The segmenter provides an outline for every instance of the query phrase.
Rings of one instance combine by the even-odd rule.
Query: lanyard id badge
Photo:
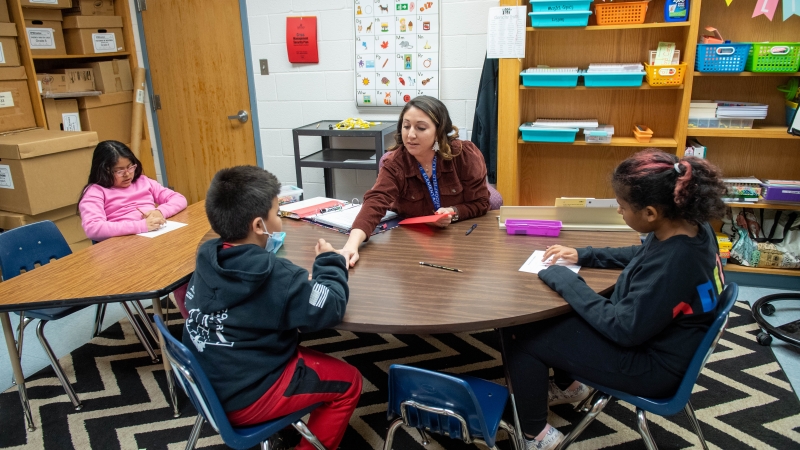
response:
[[[434,209],[437,210],[441,208],[441,204],[438,186],[437,175],[437,161],[435,156],[432,163],[432,173],[430,178],[429,178],[421,164],[418,163],[419,169],[424,180],[426,184],[432,199],[434,205]]]

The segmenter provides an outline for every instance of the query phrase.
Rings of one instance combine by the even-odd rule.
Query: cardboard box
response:
[[[93,245],[91,240],[87,239],[86,240],[71,244],[69,246],[73,253],[77,252],[78,251],[89,247]]]
[[[120,52],[125,50],[122,32],[122,18],[118,16],[67,16],[64,20],[64,37],[68,54],[83,55]]]
[[[55,224],[68,244],[73,244],[88,239],[82,227],[81,218],[77,214],[77,204],[73,204],[62,208],[36,215],[28,215],[4,211],[0,211],[0,228],[4,231],[10,230],[21,226],[43,221],[48,220]]]
[[[27,84],[27,78],[24,67],[0,67],[0,132],[19,130],[28,128],[32,128],[36,126],[30,95]]]
[[[81,131],[79,112],[77,100],[73,99],[60,99],[44,98],[43,101],[44,110],[47,121],[47,127],[49,130],[72,131]]]
[[[84,97],[78,98],[78,105],[82,129],[97,132],[99,141],[114,140],[124,143],[131,141],[132,103],[133,91],[125,91],[91,97]]]
[[[5,67],[20,66],[20,61],[17,42],[17,33],[16,26],[12,23],[0,23],[0,67]],[[0,11],[2,11],[3,4],[0,4]]]
[[[72,7],[72,0],[20,0],[20,4],[22,7],[29,8],[63,9]]]
[[[95,91],[94,71],[90,68],[77,68],[75,69],[54,69],[49,73],[37,74],[37,80],[40,93],[61,93],[78,92]]]
[[[112,16],[115,14],[114,5],[114,0],[73,0],[71,8],[63,10],[63,15],[78,15],[89,16],[93,15]]]
[[[9,23],[11,22],[7,0],[0,0],[0,23]]]
[[[38,9],[24,8],[23,14],[29,46],[33,55],[66,55],[66,50],[62,26],[63,19],[60,10]]]
[[[94,75],[95,89],[99,90],[106,94],[110,93],[133,90],[133,85],[129,61],[125,59],[113,59],[115,60],[89,63],[84,66],[92,69]]]
[[[30,215],[36,215],[75,204],[88,178],[93,151],[98,142],[96,132],[69,132],[37,129],[0,137],[0,210]]]

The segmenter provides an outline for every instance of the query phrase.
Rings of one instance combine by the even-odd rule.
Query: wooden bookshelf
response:
[[[726,202],[725,205],[736,208],[765,209],[770,209],[791,210],[800,211],[800,203],[796,204],[786,203],[776,203],[765,201],[760,201],[756,202]]]
[[[696,77],[780,77],[793,77],[800,76],[800,72],[792,73],[772,73],[750,72],[728,73],[702,72],[698,72],[696,71],[692,74]]]
[[[527,32],[539,31],[568,30],[576,32],[581,31],[607,31],[622,30],[637,29],[660,28],[685,27],[690,26],[690,22],[650,22],[652,23],[634,24],[604,25],[605,26],[591,25],[584,27],[541,27],[537,28],[531,27],[526,27]]]
[[[701,136],[712,137],[739,138],[766,139],[790,139],[796,141],[800,140],[798,137],[787,134],[787,126],[758,126],[751,129],[737,129],[715,128],[688,128],[687,135],[690,136],[703,137]]]
[[[645,147],[666,148],[673,149],[676,145],[676,141],[671,138],[653,138],[647,143],[640,142],[631,137],[612,137],[611,143],[586,143],[581,132],[576,135],[576,142],[564,143],[536,142],[530,142],[524,141],[520,138],[517,144],[526,145],[533,145],[580,146],[597,147],[608,146],[631,147]]]
[[[574,90],[581,91],[586,90],[590,91],[603,90],[668,90],[680,90],[684,89],[684,85],[674,86],[653,87],[643,81],[642,85],[634,87],[587,87],[583,85],[579,85],[574,87],[533,87],[520,85],[519,89],[523,91],[528,90]]]
[[[799,276],[800,276],[800,269],[785,269],[761,268],[744,266],[732,263],[730,262],[723,267],[723,271],[728,272],[747,273],[765,275]]]
[[[61,60],[84,59],[97,59],[114,58],[127,57],[131,55],[131,52],[113,52],[97,54],[85,55],[32,55],[33,60]]]

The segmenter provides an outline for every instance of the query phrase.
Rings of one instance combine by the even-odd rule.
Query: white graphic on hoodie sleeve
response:
[[[315,283],[309,301],[310,304],[319,308],[323,307],[327,299],[329,293],[329,289],[325,286],[319,283]]]
[[[231,347],[235,344],[227,341],[224,336],[224,321],[228,318],[227,309],[209,314],[204,314],[198,309],[190,309],[188,318],[185,323],[186,328],[190,335],[192,341],[199,352],[203,352],[206,345],[211,345]]]

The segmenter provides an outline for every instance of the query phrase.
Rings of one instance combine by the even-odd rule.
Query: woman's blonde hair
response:
[[[446,106],[439,100],[430,96],[418,96],[407,103],[401,112],[397,126],[397,131],[395,135],[395,144],[387,151],[395,151],[403,146],[402,134],[403,118],[406,112],[413,107],[423,111],[433,122],[436,129],[436,140],[439,144],[439,150],[444,160],[451,160],[462,151],[459,147],[458,153],[454,153],[450,145],[451,141],[458,139],[459,136],[457,127],[453,125]]]

